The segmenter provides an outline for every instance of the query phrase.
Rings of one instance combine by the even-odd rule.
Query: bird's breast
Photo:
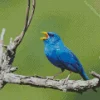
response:
[[[53,65],[58,66],[60,63],[58,58],[56,52],[57,49],[53,48],[45,48],[45,54],[48,59]]]
[[[56,54],[56,50],[52,48],[45,48],[45,53],[47,57],[47,58],[55,60],[57,59],[56,56],[57,58]]]

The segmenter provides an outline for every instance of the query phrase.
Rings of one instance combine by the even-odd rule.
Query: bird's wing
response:
[[[57,52],[56,50],[57,56],[59,60],[64,66],[65,68],[71,71],[76,72],[80,72],[82,68],[82,66],[77,58],[69,49],[65,48],[62,50],[57,50]]]

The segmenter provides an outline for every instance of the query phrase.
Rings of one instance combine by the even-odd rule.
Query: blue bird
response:
[[[74,72],[80,74],[83,79],[85,80],[89,80],[89,79],[84,70],[80,62],[73,52],[68,48],[66,47],[60,37],[60,35],[59,37],[56,33],[52,32],[41,32],[46,35],[40,39],[44,41],[45,50],[44,48],[44,51],[46,56],[51,63],[57,67],[61,69],[61,72],[57,73],[54,77],[56,76],[65,70],[65,69],[71,71],[69,72]]]

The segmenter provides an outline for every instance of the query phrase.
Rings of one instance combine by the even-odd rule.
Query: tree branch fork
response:
[[[20,33],[13,41],[11,37],[10,40],[10,41],[8,45],[4,45],[3,40],[4,40],[5,30],[7,29],[3,28],[0,36],[0,89],[2,89],[7,83],[23,85],[27,85],[44,88],[49,88],[56,89],[61,91],[68,92],[68,91],[81,93],[87,91],[89,89],[94,89],[98,87],[100,87],[100,74],[97,73],[93,71],[91,73],[95,78],[92,79],[87,81],[81,80],[71,80],[65,81],[65,79],[60,79],[62,80],[56,79],[58,80],[54,79],[48,79],[45,77],[46,78],[39,76],[27,76],[15,74],[12,72],[14,72],[18,69],[16,68],[18,67],[12,66],[12,64],[16,55],[16,51],[18,47],[21,43],[25,35],[25,34],[29,27],[33,17],[35,9],[36,4],[36,0],[32,0],[32,4],[31,5],[30,0],[26,0],[29,2],[27,4],[26,15],[24,27],[21,33]],[[32,6],[32,8],[30,11],[30,6]],[[31,10],[31,14],[30,12]]]

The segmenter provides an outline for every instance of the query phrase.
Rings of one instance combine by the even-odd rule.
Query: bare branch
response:
[[[3,27],[0,39],[2,41],[3,40],[6,29],[4,28]]]
[[[33,15],[34,15],[35,6],[36,2],[35,4],[36,0],[33,0],[32,7],[32,12],[29,18],[30,4],[30,0],[28,0],[28,3],[26,11],[26,17],[25,21],[24,28],[20,34],[19,33],[19,37],[18,35],[14,40],[13,42],[11,38],[10,41],[9,45],[5,46],[5,45],[2,46],[6,48],[6,50],[3,56],[3,61],[4,61],[3,65],[4,63],[3,67],[1,67],[4,68],[4,67],[6,68],[8,67],[5,67],[5,63],[7,65],[11,64],[10,65],[10,67],[13,62],[15,57],[17,47],[18,47],[23,39],[26,32],[32,20]]]
[[[100,87],[99,79],[97,78],[92,79],[87,81],[79,80],[68,80],[66,83],[65,80],[66,79],[58,80],[49,79],[37,76],[29,76],[31,77],[27,76],[19,75],[11,73],[6,73],[5,75],[4,73],[3,81],[7,83],[18,84],[25,85],[29,85],[34,87],[34,86],[36,87],[51,88],[59,90],[64,92],[68,92],[68,91],[81,93],[87,91],[88,89],[97,88],[95,87]]]
[[[12,41],[12,38],[11,36],[9,44],[10,44],[14,41]]]
[[[28,5],[26,11],[26,18],[24,27],[23,32],[23,34],[26,32],[27,28],[28,21],[29,17],[30,5],[30,0],[28,0]]]
[[[36,5],[36,0],[33,0],[32,5],[32,11],[30,17],[28,21],[27,28],[28,28],[32,20],[34,13]]]
[[[20,35],[15,38],[12,49],[16,49],[17,47],[21,42],[22,41],[25,34],[28,28],[29,27],[33,17],[35,9],[36,4],[36,0],[33,0],[32,5],[32,11],[30,16],[29,18],[30,5],[30,0],[28,0],[28,3],[26,11],[26,16],[24,28],[20,34]]]
[[[3,40],[5,32],[5,30],[7,29],[3,28],[1,33],[0,40],[0,65],[2,63],[2,59],[3,51]],[[1,65],[0,67],[1,69]]]
[[[100,79],[100,74],[95,73],[97,72],[92,71],[91,74],[95,77]]]

